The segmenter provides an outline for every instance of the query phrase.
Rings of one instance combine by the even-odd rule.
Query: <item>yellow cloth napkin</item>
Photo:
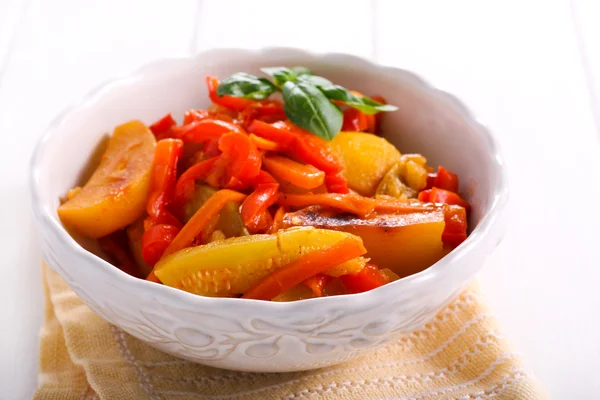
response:
[[[344,364],[311,371],[279,374],[246,373],[221,370],[196,364],[173,357],[154,349],[101,319],[88,308],[56,273],[44,266],[46,301],[46,317],[41,333],[40,377],[35,399],[77,399],[236,399],[240,400],[321,399],[459,399],[464,400],[487,399],[542,399],[546,397],[533,378],[529,375],[503,338],[482,303],[476,287],[468,289],[420,331],[404,335],[399,340]]]

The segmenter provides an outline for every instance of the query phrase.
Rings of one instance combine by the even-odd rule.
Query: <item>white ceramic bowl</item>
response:
[[[382,66],[354,56],[339,54],[316,54],[288,48],[271,48],[258,51],[231,49],[212,50],[189,58],[168,59],[147,65],[128,77],[109,82],[87,96],[83,102],[61,114],[42,137],[33,155],[30,181],[34,214],[45,260],[96,313],[136,337],[167,353],[207,365],[234,370],[277,372],[312,369],[341,362],[355,356],[361,351],[386,343],[399,335],[421,328],[468,283],[500,240],[503,208],[508,197],[504,169],[496,141],[455,98],[430,86],[413,74],[400,69]],[[209,73],[222,78],[239,71],[257,73],[261,66],[302,65],[342,85],[373,95],[382,95],[400,109],[383,117],[383,133],[403,152],[422,152],[433,165],[443,164],[462,178],[461,189],[474,206],[469,220],[473,228],[468,240],[427,270],[363,294],[313,299],[289,303],[280,303],[228,298],[206,298],[131,277],[86,250],[66,232],[57,216],[58,199],[80,181],[80,175],[100,140],[117,125],[134,118],[151,123],[169,111],[180,117],[186,109],[209,105],[203,78]]]

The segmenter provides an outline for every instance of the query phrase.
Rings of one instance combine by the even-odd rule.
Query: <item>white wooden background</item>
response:
[[[505,240],[490,259],[480,276],[487,296],[503,328],[530,367],[556,399],[600,399],[600,321],[600,215],[598,203],[600,199],[600,0],[403,0],[207,1],[180,0],[176,2],[107,0],[89,1],[0,0],[0,183],[0,258],[0,399],[28,399],[36,386],[38,331],[43,314],[38,251],[30,220],[26,186],[28,160],[34,143],[54,115],[104,79],[129,72],[148,61],[165,56],[184,55],[216,46],[257,47],[268,45],[298,46],[314,50],[350,52],[418,72],[436,85],[459,95],[500,138],[511,178],[510,223]]]

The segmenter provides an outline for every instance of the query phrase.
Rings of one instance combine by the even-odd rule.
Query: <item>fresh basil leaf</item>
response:
[[[306,82],[311,84],[320,88],[322,87],[326,87],[333,86],[332,82],[322,77],[314,75],[300,75],[297,80],[302,82]]]
[[[284,85],[288,81],[296,81],[296,76],[295,72],[290,69],[286,67],[267,67],[265,68],[261,68],[261,70],[268,75],[273,77],[276,85],[280,87]]]
[[[355,95],[348,90],[341,86],[332,84],[316,84],[320,90],[324,93],[327,98],[331,100],[337,100],[366,114],[376,114],[380,112],[387,112],[396,111],[397,107],[390,105],[380,103],[368,97],[364,96],[363,97]]]
[[[291,68],[292,72],[293,72],[297,75],[295,76],[308,75],[313,75],[313,74],[308,68],[301,66],[296,66]]]
[[[278,90],[276,86],[266,78],[261,78],[245,73],[236,73],[221,82],[217,89],[216,93],[220,97],[227,95],[235,97],[240,97],[255,100],[263,100],[269,97],[270,95]]]
[[[284,109],[287,116],[293,123],[327,140],[331,140],[338,134],[341,129],[343,121],[343,116],[341,110],[326,97],[318,88],[307,82],[295,82],[289,81],[284,84],[283,89]]]

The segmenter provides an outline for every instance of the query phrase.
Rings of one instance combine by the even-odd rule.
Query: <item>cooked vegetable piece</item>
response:
[[[303,281],[303,284],[311,289],[315,296],[319,297],[323,297],[323,290],[326,285],[332,278],[332,277],[320,273],[313,276]]]
[[[223,189],[218,191],[203,204],[183,227],[164,252],[164,255],[169,255],[191,245],[197,237],[209,223],[215,214],[218,214],[225,205],[229,202],[241,202],[247,197],[244,194],[226,189]]]
[[[119,269],[128,274],[135,277],[140,277],[138,267],[132,259],[127,249],[126,238],[123,231],[116,231],[111,234],[98,239],[98,243],[100,247],[112,260]]]
[[[340,276],[352,273],[356,273],[363,269],[369,260],[368,258],[362,257],[357,257],[350,260],[337,265],[324,271],[323,274],[333,277],[340,277]]]
[[[240,208],[241,217],[248,231],[252,233],[265,233],[272,224],[272,219],[267,209],[274,204],[278,197],[279,185],[274,178],[264,171],[260,171],[255,187],[255,190],[245,199]]]
[[[371,290],[379,287],[389,282],[387,275],[383,274],[374,264],[367,264],[362,270],[355,274],[350,274],[339,277],[349,293],[359,293]]]
[[[141,272],[142,276],[146,277],[152,269],[144,260],[142,256],[142,238],[144,234],[144,218],[140,218],[126,228],[126,232],[128,239],[129,247],[131,251],[132,257]]]
[[[445,214],[445,228],[442,237],[444,244],[455,247],[467,239],[467,217],[465,208],[457,206],[446,207]]]
[[[440,203],[454,205],[458,205],[465,208],[468,211],[470,208],[470,204],[465,200],[461,198],[458,194],[442,189],[435,187],[431,188],[433,189],[420,191],[417,199],[424,202]]]
[[[159,139],[166,137],[170,134],[171,129],[176,125],[176,121],[175,121],[170,113],[159,120],[150,126],[150,129],[155,136]]]
[[[145,262],[149,265],[154,265],[160,259],[164,252],[179,232],[181,230],[173,225],[165,224],[157,224],[152,226],[147,230],[145,232],[142,238],[142,256]]]
[[[380,214],[362,219],[352,215],[321,212],[310,209],[305,209],[292,213],[288,213],[284,218],[284,226],[312,226],[322,229],[338,230],[352,233],[361,237],[367,250],[367,255],[373,263],[382,268],[389,268],[397,274],[402,277],[418,272],[426,268],[443,256],[442,234],[445,226],[443,207],[431,211],[402,214]]]
[[[341,132],[329,143],[334,154],[342,161],[345,166],[344,175],[347,179],[349,188],[354,190],[364,196],[373,196],[379,183],[389,169],[396,163],[400,162],[401,153],[387,140],[371,134],[359,132]]]
[[[442,166],[439,166],[437,174],[434,181],[433,186],[442,189],[457,193],[459,189],[459,181],[457,175],[449,171]]]
[[[146,209],[152,224],[171,224],[176,226],[180,226],[180,222],[175,219],[167,209],[167,205],[173,204],[177,170],[177,165],[183,149],[183,142],[178,139],[162,139],[157,143],[155,151],[153,167],[151,177],[151,182]]]
[[[270,173],[276,178],[289,182],[301,188],[308,189],[314,189],[320,186],[324,183],[325,173],[311,165],[305,164],[301,164],[286,157],[272,155],[272,156],[263,156],[263,165],[265,170]]]
[[[353,238],[361,243],[360,239],[348,233],[304,227],[282,230],[272,235],[265,234],[231,238],[181,250],[162,259],[155,267],[155,273],[164,284],[198,294],[209,296],[229,296],[242,294],[272,272],[286,265],[304,255],[336,244],[349,238]]]
[[[151,131],[141,121],[132,121],[117,127],[109,141],[107,149],[93,175],[78,194],[60,206],[58,210],[59,216],[64,223],[83,235],[93,238],[104,236],[125,227],[139,218],[145,210],[146,201],[150,185],[150,179],[156,141]]]
[[[403,183],[400,177],[400,164],[394,164],[388,171],[380,182],[376,191],[376,195],[384,195],[393,197],[400,200],[407,200],[410,198],[414,198],[417,196],[417,192]]]
[[[301,256],[287,265],[274,271],[269,275],[257,283],[244,293],[243,298],[262,300],[270,300],[286,290],[316,274],[320,273],[341,261],[342,262],[365,253],[366,251],[359,237],[352,235],[334,244],[316,249]]]
[[[245,236],[249,234],[243,223],[239,210],[241,203],[239,202],[228,202],[221,210],[219,214],[220,216],[216,229],[222,232],[227,237]],[[218,191],[208,185],[196,184],[194,197],[191,202],[187,205],[185,213],[186,217],[187,222],[203,204],[213,195]]]
[[[283,302],[295,301],[300,300],[312,298],[316,297],[313,292],[310,288],[303,284],[299,284],[284,292],[272,299],[272,301]]]

